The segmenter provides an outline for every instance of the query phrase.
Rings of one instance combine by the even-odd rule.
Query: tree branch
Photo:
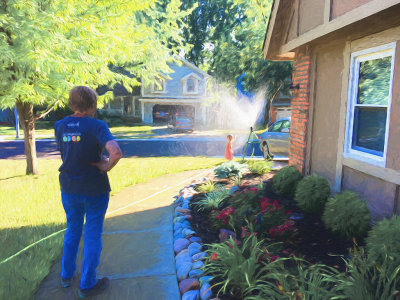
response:
[[[34,120],[36,121],[44,117],[50,113],[60,101],[61,100],[57,100],[50,108],[39,115],[34,116]]]

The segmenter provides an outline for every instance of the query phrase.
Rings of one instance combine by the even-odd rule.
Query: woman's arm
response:
[[[92,163],[92,165],[97,167],[99,170],[103,172],[107,172],[111,170],[118,162],[122,156],[122,152],[118,144],[115,140],[111,140],[106,143],[105,148],[109,153],[110,155],[108,159],[104,159],[98,162],[94,163]]]

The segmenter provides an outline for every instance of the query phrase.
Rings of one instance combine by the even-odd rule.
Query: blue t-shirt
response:
[[[107,174],[102,172],[96,167],[90,165],[91,162],[96,162],[100,161],[102,152],[107,142],[114,139],[106,123],[91,117],[75,117],[69,116],[55,123],[55,133],[58,149],[60,150],[63,163],[59,169],[60,173],[59,177],[61,190],[66,193],[77,194],[91,196],[98,196],[111,190]]]

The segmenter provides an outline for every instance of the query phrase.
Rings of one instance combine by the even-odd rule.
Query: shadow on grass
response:
[[[168,284],[172,288],[176,287],[176,279],[174,273],[174,264],[172,238],[172,207],[168,206],[114,217],[111,216],[105,220],[103,236],[103,248],[100,265],[98,269],[99,275],[111,276],[111,284],[107,292],[98,299],[171,299],[170,293],[174,294],[174,290],[168,291]],[[0,299],[47,299],[51,300],[64,299],[77,299],[77,292],[79,287],[80,269],[82,258],[83,236],[78,256],[76,276],[72,288],[63,289],[59,287],[60,262],[64,232],[42,242],[4,264],[0,265]],[[64,228],[64,224],[42,226],[0,230],[0,239],[1,249],[0,256],[2,260],[28,245],[52,233]],[[158,271],[161,276],[154,276]],[[171,216],[166,219],[166,213]],[[165,285],[166,280],[171,282]],[[129,275],[124,277],[124,273]]]

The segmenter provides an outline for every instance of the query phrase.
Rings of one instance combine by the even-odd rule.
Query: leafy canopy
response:
[[[184,47],[180,32],[185,26],[181,19],[192,11],[182,11],[180,0],[159,1],[155,0],[106,0],[102,1],[84,0],[6,0],[0,7],[0,91],[0,107],[13,107],[16,101],[28,102],[37,105],[51,105],[65,98],[71,87],[75,85],[88,85],[95,88],[98,86],[122,81],[125,87],[130,91],[132,85],[138,84],[137,78],[151,79],[160,71],[169,70],[167,62]],[[122,66],[136,77],[130,78],[123,74],[112,72],[109,68],[110,64]]]

